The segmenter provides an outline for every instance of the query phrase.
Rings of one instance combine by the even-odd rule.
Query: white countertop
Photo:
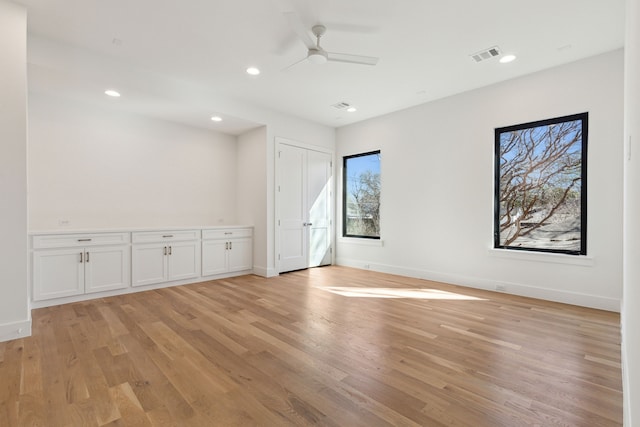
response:
[[[233,229],[246,228],[253,228],[253,225],[201,225],[199,226],[192,226],[140,227],[106,228],[94,228],[78,229],[62,228],[43,230],[32,230],[27,233],[30,235],[60,235],[65,234],[112,233],[135,232],[164,231],[197,230]]]

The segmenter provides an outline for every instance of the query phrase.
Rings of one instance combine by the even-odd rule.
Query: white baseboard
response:
[[[630,361],[628,358],[628,351],[629,353],[628,344],[629,340],[628,333],[632,327],[626,323],[627,316],[626,312],[629,306],[624,304],[624,299],[621,305],[621,360],[623,399],[624,397],[623,406],[623,426],[632,426],[632,413],[631,408],[633,407],[630,396],[630,387],[629,368],[628,368]]]
[[[0,342],[2,342],[26,337],[31,336],[31,327],[32,323],[31,318],[27,320],[3,324],[0,324]]]
[[[369,269],[375,271],[422,279],[458,285],[473,288],[494,291],[501,287],[500,292],[516,295],[569,304],[616,312],[620,312],[620,300],[618,299],[571,292],[548,288],[537,287],[519,283],[505,282],[474,277],[409,268],[383,264],[376,264],[361,260],[348,259],[337,257],[336,264],[361,269]]]
[[[127,294],[159,289],[190,284],[199,283],[239,276],[253,273],[252,270],[243,271],[207,276],[199,276],[187,279],[133,287],[131,286],[122,289],[100,292],[84,294],[79,295],[46,300],[36,301],[31,301],[31,308],[34,309],[65,304],[85,301],[95,299]]]
[[[253,274],[263,277],[267,278],[274,277],[279,275],[278,271],[274,268],[270,268],[258,266],[254,266],[253,269]]]

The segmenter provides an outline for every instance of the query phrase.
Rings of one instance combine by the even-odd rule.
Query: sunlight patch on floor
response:
[[[417,299],[440,300],[484,300],[484,299],[462,294],[455,293],[434,289],[410,288],[381,288],[351,287],[324,287],[317,288],[336,294],[349,297],[376,298],[402,298]]]

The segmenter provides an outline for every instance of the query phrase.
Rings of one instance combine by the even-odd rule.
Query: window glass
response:
[[[588,113],[579,114],[503,128],[495,129],[495,182],[494,247],[499,248],[518,249],[586,255],[586,174]]]
[[[380,239],[380,193],[381,189],[380,174],[380,151],[344,157],[343,174],[343,237],[356,237]]]

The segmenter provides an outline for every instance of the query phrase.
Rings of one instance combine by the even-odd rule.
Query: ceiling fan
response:
[[[326,27],[321,24],[314,25],[311,30],[316,39],[315,41],[310,37],[307,30],[302,24],[295,13],[284,13],[292,28],[308,49],[307,56],[285,68],[285,70],[290,68],[306,60],[315,64],[323,64],[328,61],[349,63],[365,65],[376,65],[380,58],[374,57],[333,52],[329,52],[320,46],[320,39],[326,32]]]

